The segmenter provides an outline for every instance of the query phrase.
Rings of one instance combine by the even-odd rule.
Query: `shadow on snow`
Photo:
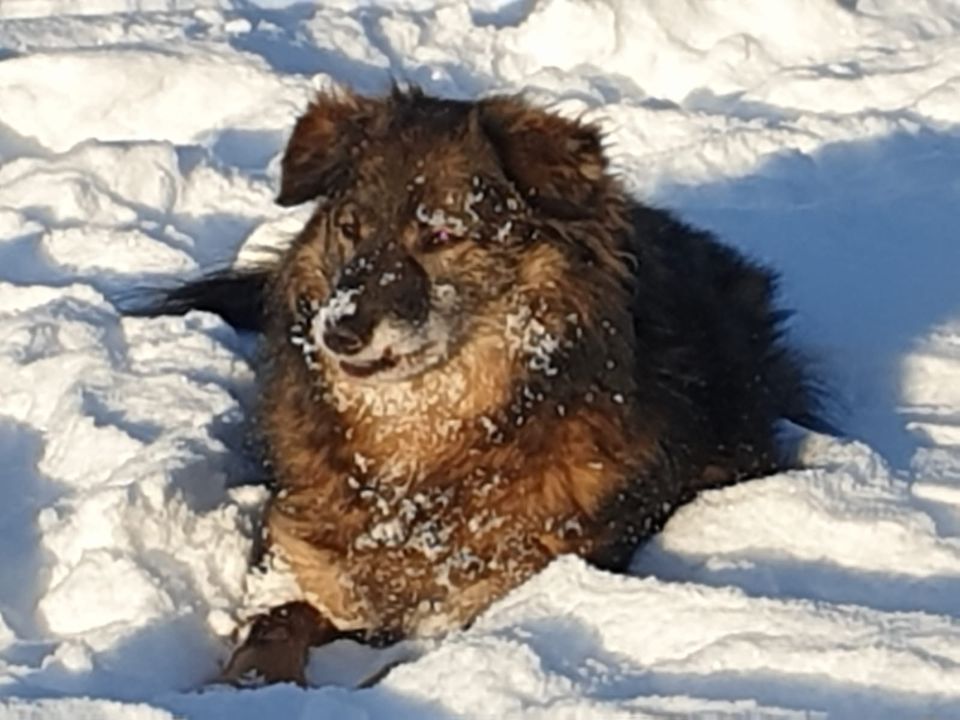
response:
[[[836,418],[843,430],[875,447],[895,468],[905,469],[922,439],[908,433],[902,408],[902,361],[920,339],[939,323],[960,316],[960,242],[956,236],[957,207],[960,202],[960,187],[956,182],[956,168],[960,159],[960,133],[937,133],[927,130],[864,141],[831,144],[810,156],[792,152],[776,156],[744,177],[707,185],[662,187],[657,198],[680,211],[686,219],[711,229],[723,239],[781,271],[783,304],[797,311],[793,324],[798,338],[820,361],[827,385],[840,393],[832,402],[846,409]]]

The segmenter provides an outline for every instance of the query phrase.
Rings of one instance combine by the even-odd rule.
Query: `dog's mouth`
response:
[[[399,362],[398,358],[393,357],[388,348],[387,353],[379,359],[372,361],[361,363],[356,363],[340,361],[340,368],[348,375],[355,378],[368,378],[381,372],[395,368]]]
[[[372,379],[388,381],[395,381],[408,379],[428,369],[437,363],[440,359],[436,350],[436,343],[428,342],[416,350],[402,354],[395,353],[389,346],[380,357],[372,360],[360,361],[339,359],[338,364],[343,373],[352,378],[360,380]]]

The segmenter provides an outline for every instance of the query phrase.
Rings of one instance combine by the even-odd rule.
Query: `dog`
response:
[[[608,165],[599,128],[540,109],[515,96],[453,101],[397,88],[382,97],[322,92],[297,121],[282,159],[279,205],[315,202],[314,214],[291,246],[266,265],[207,277],[171,292],[153,313],[204,309],[219,313],[235,326],[263,332],[258,419],[275,486],[265,517],[267,547],[290,565],[306,598],[262,615],[223,673],[231,681],[255,671],[270,681],[302,681],[308,647],[347,635],[381,641],[440,634],[462,626],[563,553],[575,553],[601,568],[623,572],[637,547],[698,492],[774,472],[790,463],[776,439],[780,419],[815,428],[822,426],[816,386],[804,357],[784,337],[785,312],[776,308],[776,276],[704,232],[629,196]]]

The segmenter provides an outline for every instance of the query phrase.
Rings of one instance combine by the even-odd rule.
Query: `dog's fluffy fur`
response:
[[[415,91],[395,91],[386,97],[321,94],[297,122],[282,162],[281,205],[318,200],[314,216],[274,266],[202,281],[173,293],[168,309],[211,308],[240,326],[261,328],[265,333],[260,422],[277,488],[265,518],[271,549],[288,560],[312,606],[337,629],[406,636],[436,633],[467,624],[483,609],[563,553],[575,553],[606,569],[622,570],[641,541],[659,529],[673,510],[698,492],[774,471],[783,464],[774,435],[778,418],[817,425],[810,381],[798,355],[783,341],[772,273],[665,212],[632,200],[608,170],[598,129],[505,96],[470,102],[431,98]]]

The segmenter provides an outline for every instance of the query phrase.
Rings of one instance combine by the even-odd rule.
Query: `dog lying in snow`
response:
[[[390,96],[320,95],[296,124],[282,162],[281,205],[317,202],[311,221],[273,265],[231,275],[214,276],[171,293],[161,311],[209,310],[265,334],[259,423],[277,487],[265,516],[268,546],[290,564],[308,601],[280,607],[254,621],[252,632],[224,672],[229,680],[255,670],[269,680],[302,680],[308,646],[348,635],[382,639],[430,635],[465,626],[489,605],[563,553],[575,553],[603,568],[622,571],[640,543],[660,528],[674,509],[700,491],[776,471],[784,461],[775,441],[775,424],[781,417],[809,427],[818,425],[810,380],[800,358],[781,338],[782,313],[774,309],[775,277],[701,231],[628,197],[607,167],[598,130],[505,96],[464,103],[396,89]]]

